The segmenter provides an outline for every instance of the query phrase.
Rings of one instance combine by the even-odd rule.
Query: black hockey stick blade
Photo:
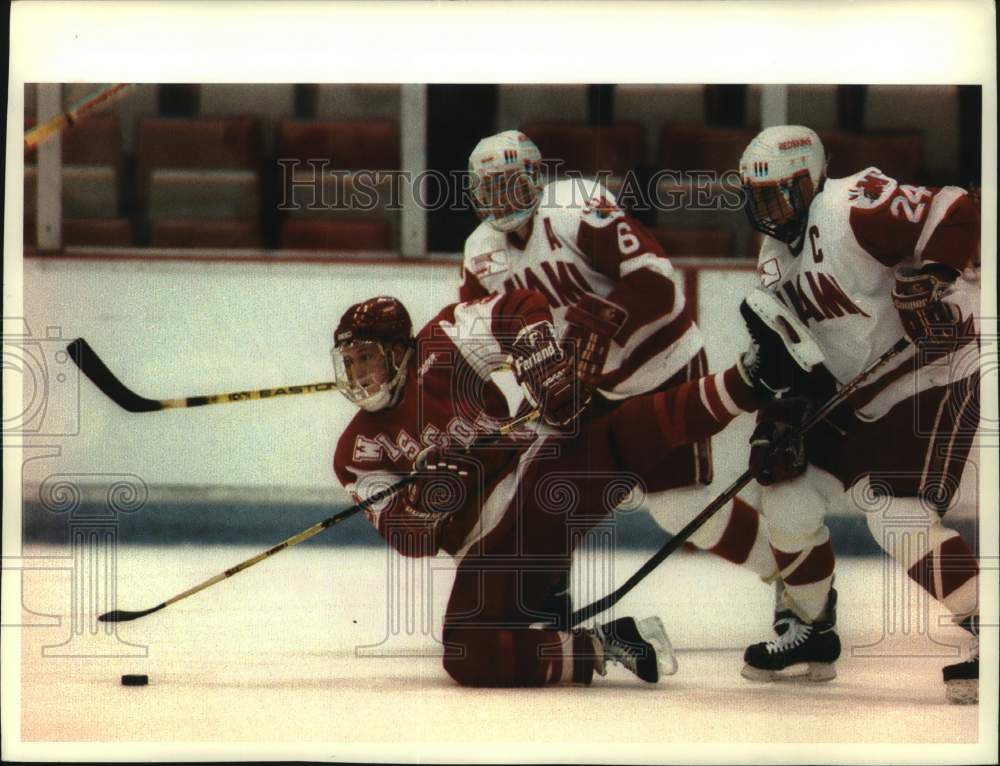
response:
[[[164,408],[161,402],[140,396],[126,387],[109,369],[83,338],[77,338],[67,346],[68,355],[78,367],[102,392],[123,409],[133,413],[157,411]]]
[[[125,622],[137,619],[163,609],[167,604],[164,602],[152,608],[139,611],[117,610],[113,610],[98,616],[98,621],[107,622]]]

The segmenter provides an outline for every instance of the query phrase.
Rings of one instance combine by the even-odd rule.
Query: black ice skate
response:
[[[970,648],[970,659],[943,667],[943,678],[946,688],[946,696],[949,701],[956,704],[978,704],[979,661],[978,638],[979,619],[977,615],[972,615],[959,624],[972,635],[973,639]]]
[[[744,656],[745,664],[741,674],[747,679],[757,681],[770,681],[789,676],[781,671],[804,664],[808,667],[805,673],[792,676],[815,682],[833,680],[836,676],[835,663],[841,652],[840,641],[835,629],[836,619],[836,592],[832,587],[823,614],[812,623],[807,623],[790,610],[780,610],[776,615],[774,628],[779,637],[772,641],[755,644],[747,648]]]
[[[614,662],[622,665],[646,682],[656,683],[662,675],[671,675],[677,672],[677,663],[671,644],[660,619],[654,616],[637,622],[631,617],[621,618],[597,628],[594,635],[600,645],[601,650],[595,663],[595,669],[601,676],[606,675],[606,662]]]

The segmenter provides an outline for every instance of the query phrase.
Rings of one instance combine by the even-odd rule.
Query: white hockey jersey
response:
[[[810,206],[803,247],[797,256],[781,241],[766,236],[759,255],[757,273],[760,285],[776,293],[808,325],[826,355],[826,367],[841,384],[849,382],[905,334],[891,297],[895,267],[903,263],[943,262],[962,272],[978,245],[979,215],[965,191],[956,187],[939,188],[903,185],[872,167],[842,179],[828,179]],[[972,372],[966,364],[954,365],[954,354],[928,364],[911,345],[866,385],[854,404],[863,418],[878,419],[897,403],[925,389],[958,379]],[[960,307],[965,318],[978,312],[978,285],[959,279],[949,300]]]
[[[593,293],[617,303],[629,312],[626,324],[614,339],[606,364],[600,391],[613,400],[654,390],[689,363],[703,347],[703,339],[686,306],[682,290],[676,285],[673,267],[650,232],[618,207],[613,195],[596,180],[568,179],[547,184],[525,240],[516,234],[499,232],[483,222],[466,241],[459,298],[462,302],[519,288],[535,289],[547,297],[557,329],[564,332],[566,310],[584,293]]]

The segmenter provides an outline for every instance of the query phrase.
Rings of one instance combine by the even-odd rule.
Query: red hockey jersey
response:
[[[427,446],[464,446],[493,431],[510,416],[507,401],[490,376],[503,362],[518,331],[526,325],[552,318],[540,295],[524,290],[446,307],[419,331],[400,401],[391,408],[376,412],[358,411],[337,443],[333,467],[339,481],[358,502],[410,474],[417,454]],[[498,513],[480,513],[496,486],[513,472],[519,455],[535,440],[534,430],[525,428],[468,454],[471,490],[466,497],[444,498],[442,503],[454,502],[456,510],[444,524],[432,524],[406,510],[399,493],[367,510],[369,520],[395,549],[408,556],[432,555],[440,548],[456,556],[490,531]]]

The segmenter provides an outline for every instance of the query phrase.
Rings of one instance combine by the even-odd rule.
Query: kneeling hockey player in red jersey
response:
[[[749,144],[739,163],[751,226],[765,234],[757,269],[760,286],[784,301],[808,328],[824,354],[829,388],[792,392],[821,401],[906,336],[911,345],[850,399],[839,417],[828,417],[762,478],[762,509],[785,587],[777,639],[747,648],[745,677],[766,681],[792,665],[808,664],[811,680],[832,679],[841,647],[835,628],[834,560],[824,516],[832,503],[872,498],[877,508],[866,508],[868,525],[877,542],[902,564],[910,578],[939,600],[970,635],[970,660],[943,668],[948,698],[956,702],[976,702],[978,681],[978,562],[959,532],[942,525],[942,516],[951,507],[978,424],[979,372],[977,329],[978,283],[964,279],[977,255],[980,212],[969,195],[958,187],[937,188],[902,184],[872,166],[845,178],[827,178],[823,146],[814,131],[800,126],[776,126],[763,131]],[[766,450],[775,433],[801,421],[803,409],[763,420],[754,435],[760,449]]]
[[[415,481],[365,513],[388,543],[405,557],[451,554],[458,569],[443,623],[444,668],[459,684],[475,686],[516,686],[590,682],[594,671],[603,674],[609,660],[623,664],[643,680],[655,682],[673,659],[660,619],[620,618],[598,628],[567,630],[569,603],[564,591],[574,549],[587,531],[613,515],[629,465],[651,449],[666,448],[714,435],[739,413],[753,410],[767,398],[768,378],[785,374],[789,360],[781,343],[768,342],[765,329],[750,327],[756,342],[737,364],[728,370],[629,401],[578,430],[573,423],[590,399],[590,389],[581,383],[574,351],[556,340],[550,311],[543,296],[529,289],[447,306],[413,338],[408,312],[398,300],[376,297],[348,308],[336,329],[332,351],[340,390],[361,409],[338,442],[333,463],[338,480],[359,500],[410,475]],[[510,416],[507,402],[491,375],[506,363],[541,414],[543,425],[513,431],[482,446],[481,437],[492,433]]]

